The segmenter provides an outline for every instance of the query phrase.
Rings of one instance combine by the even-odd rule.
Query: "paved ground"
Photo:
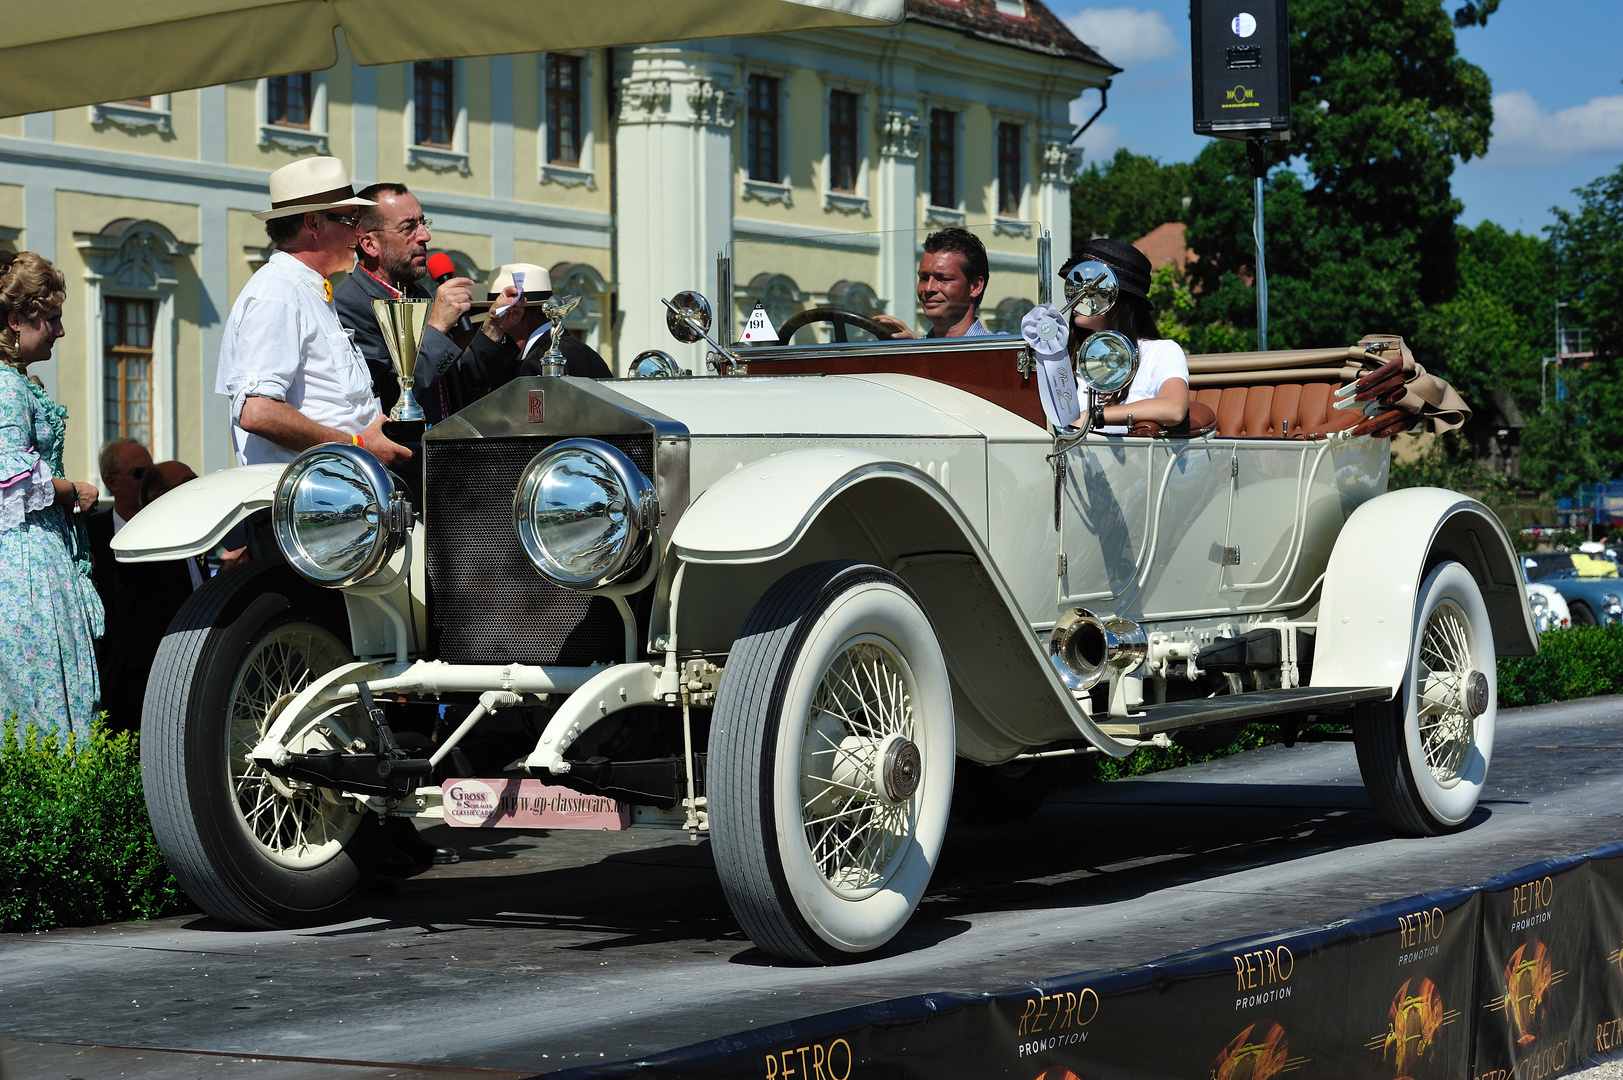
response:
[[[515,1076],[641,1054],[803,1015],[926,990],[984,990],[1068,972],[1119,967],[1239,935],[1325,920],[1377,902],[1480,879],[1531,861],[1623,839],[1623,698],[1501,712],[1489,794],[1471,828],[1445,839],[1391,840],[1367,806],[1349,742],[1279,747],[1151,778],[1057,793],[1035,818],[1011,828],[955,828],[922,910],[890,951],[868,962],[828,970],[777,966],[751,947],[728,914],[705,847],[671,834],[474,833],[437,827],[430,835],[463,849],[465,861],[409,881],[396,894],[367,896],[349,923],[293,932],[236,932],[201,916],[0,938],[0,1038],[8,1039],[9,1078],[99,1077],[414,1080]]]

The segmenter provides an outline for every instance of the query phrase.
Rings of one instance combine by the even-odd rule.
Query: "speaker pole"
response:
[[[1268,169],[1266,152],[1267,139],[1254,138],[1247,141],[1247,158],[1254,180],[1254,213],[1253,234],[1256,254],[1255,263],[1255,276],[1258,328],[1258,351],[1268,351],[1267,334],[1268,319],[1264,219],[1264,186]]]

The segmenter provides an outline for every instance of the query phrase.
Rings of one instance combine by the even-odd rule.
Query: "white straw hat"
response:
[[[538,265],[525,263],[512,263],[497,267],[492,273],[488,286],[487,301],[494,302],[500,298],[505,289],[513,285],[513,274],[519,273],[524,275],[524,297],[527,302],[546,299],[553,295],[549,272]]]
[[[314,157],[301,159],[278,169],[269,176],[270,210],[255,213],[254,217],[262,221],[347,206],[374,206],[372,201],[356,197],[343,161],[334,157]]]

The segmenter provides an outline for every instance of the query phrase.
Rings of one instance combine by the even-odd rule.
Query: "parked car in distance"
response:
[[[1526,554],[1521,557],[1524,573],[1530,583],[1548,586],[1561,596],[1569,609],[1572,626],[1609,625],[1623,621],[1623,579],[1619,575],[1619,563],[1605,551],[1572,553],[1559,552]]]
[[[1564,629],[1571,625],[1571,615],[1566,601],[1554,587],[1547,583],[1527,581],[1525,585],[1530,608],[1538,633],[1542,635],[1552,630]]]

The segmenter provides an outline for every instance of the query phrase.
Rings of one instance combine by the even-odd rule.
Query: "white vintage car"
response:
[[[831,962],[880,948],[907,922],[931,880],[961,772],[979,793],[1034,807],[1021,770],[1056,754],[1126,755],[1212,724],[1352,715],[1358,758],[1374,807],[1395,832],[1424,836],[1461,828],[1474,812],[1494,747],[1495,655],[1531,655],[1538,643],[1513,549],[1498,519],[1475,499],[1435,488],[1386,492],[1389,446],[1361,412],[1336,412],[1336,388],[1414,368],[1399,340],[1375,337],[1342,349],[1191,358],[1195,403],[1186,431],[1056,436],[1044,421],[1026,342],[1019,337],[850,342],[720,352],[726,378],[518,379],[433,428],[424,437],[420,492],[357,448],[316,446],[289,465],[230,469],[174,490],[119,534],[120,558],[155,561],[209,550],[244,516],[270,508],[283,555],[217,576],[196,593],[163,640],[146,703],[141,751],[151,820],[173,872],[202,909],[230,923],[267,928],[330,919],[364,884],[384,815],[437,815],[448,777],[534,778],[633,804],[633,825],[705,834],[736,918],[763,951],[806,962]],[[687,293],[671,325],[689,341],[704,327],[701,299]],[[1108,363],[1083,374],[1101,392],[1125,384]],[[647,356],[638,371],[674,375],[669,360]]]

